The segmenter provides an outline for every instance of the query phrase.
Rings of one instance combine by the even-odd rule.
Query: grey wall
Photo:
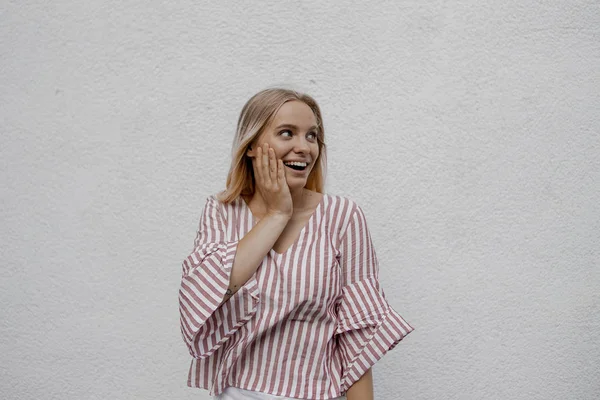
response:
[[[185,387],[189,356],[179,333],[177,294],[182,260],[191,249],[204,198],[223,188],[237,116],[244,102],[256,91],[280,83],[314,94],[322,106],[329,149],[327,192],[352,197],[365,211],[380,261],[381,274],[389,301],[417,330],[373,367],[377,399],[596,399],[600,390],[600,267],[600,7],[597,1],[572,0],[538,1],[374,1],[352,6],[317,1],[222,4],[203,1],[7,1],[0,5],[1,252],[0,389],[3,399],[208,399],[208,392]]]

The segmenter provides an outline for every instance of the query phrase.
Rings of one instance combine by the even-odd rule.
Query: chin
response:
[[[305,179],[294,179],[293,182],[288,181],[288,187],[291,189],[301,189],[305,187],[307,183],[307,180]]]

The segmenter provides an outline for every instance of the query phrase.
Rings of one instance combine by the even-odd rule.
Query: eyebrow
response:
[[[297,130],[299,128],[295,125],[291,124],[282,124],[278,126],[274,129],[285,128],[292,128]],[[312,126],[308,129],[313,130],[318,130],[318,127],[316,126]]]

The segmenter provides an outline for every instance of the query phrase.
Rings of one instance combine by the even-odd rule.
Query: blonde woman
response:
[[[208,197],[201,216],[193,251],[184,261],[179,297],[181,333],[192,357],[187,386],[207,389],[215,399],[332,399],[373,400],[372,366],[413,329],[388,303],[379,280],[379,267],[363,210],[347,197],[324,193],[324,173],[326,165],[325,132],[320,108],[311,96],[286,89],[268,89],[255,94],[242,109],[234,142],[231,165],[224,192]]]

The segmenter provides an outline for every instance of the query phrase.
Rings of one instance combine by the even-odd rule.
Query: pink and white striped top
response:
[[[182,336],[193,358],[188,375],[188,386],[210,390],[210,395],[218,395],[229,386],[281,396],[303,399],[332,399],[340,396],[388,351],[392,349],[413,329],[388,303],[378,277],[378,263],[363,211],[354,201],[341,196],[324,194],[321,201],[302,230],[296,242],[282,254],[270,250],[255,273],[235,294],[219,307],[227,289],[238,242],[258,222],[241,196],[228,206],[218,201],[214,195],[208,198],[201,217],[193,251],[184,261],[179,297],[180,318]]]

